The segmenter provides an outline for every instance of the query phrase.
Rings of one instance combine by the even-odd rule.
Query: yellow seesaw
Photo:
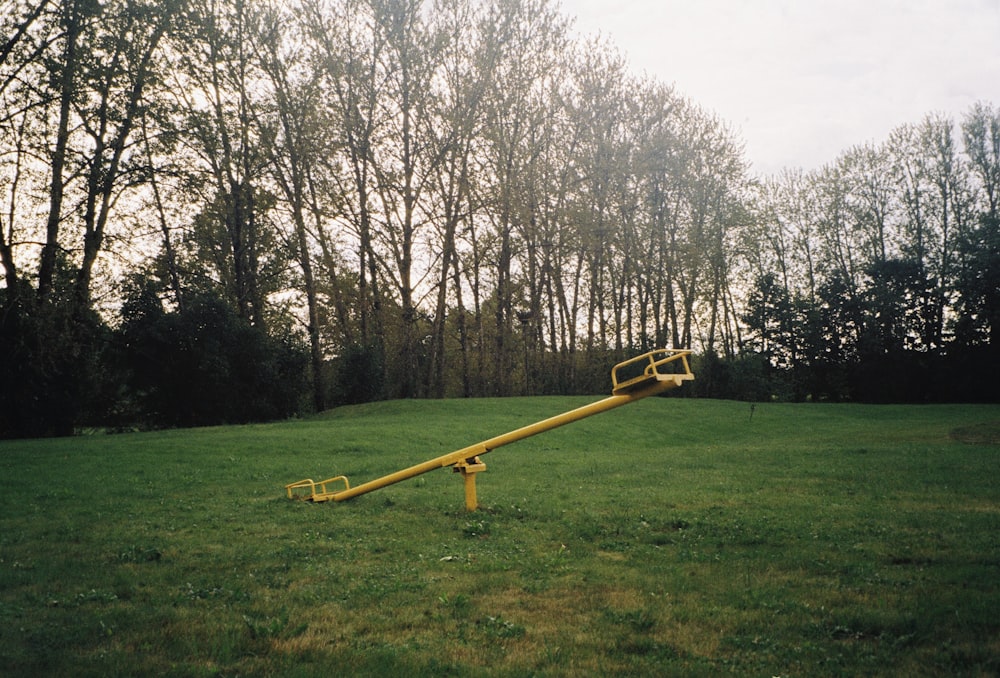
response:
[[[694,379],[688,360],[690,350],[672,349],[658,349],[615,365],[612,371],[612,395],[604,399],[535,423],[387,475],[352,488],[346,476],[338,476],[317,482],[307,479],[285,485],[289,499],[303,499],[316,502],[343,501],[443,467],[451,466],[454,472],[461,473],[464,480],[466,508],[471,512],[478,508],[475,481],[475,474],[486,470],[486,465],[480,460],[481,456],[497,448],[620,406],[681,386],[684,381]]]

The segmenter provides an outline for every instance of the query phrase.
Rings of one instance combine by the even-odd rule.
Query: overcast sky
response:
[[[746,144],[746,155],[756,173],[772,173],[786,167],[818,168],[855,144],[885,141],[893,127],[920,120],[928,113],[941,111],[957,121],[979,99],[1000,107],[1000,0],[561,0],[565,14],[576,17],[576,30],[585,34],[601,32],[626,53],[634,73],[648,72],[730,123]]]

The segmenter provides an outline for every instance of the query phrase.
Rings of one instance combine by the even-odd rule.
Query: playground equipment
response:
[[[435,458],[351,488],[347,476],[338,476],[317,482],[307,479],[285,485],[289,499],[304,499],[316,502],[343,501],[437,469],[450,466],[463,476],[466,508],[471,512],[478,508],[475,480],[475,475],[487,469],[480,457],[497,448],[584,418],[681,386],[683,382],[694,378],[688,362],[689,350],[669,349],[658,349],[615,365],[612,371],[612,395],[604,399]]]

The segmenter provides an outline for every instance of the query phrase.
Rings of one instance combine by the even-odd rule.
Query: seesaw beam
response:
[[[285,485],[289,498],[303,498],[315,501],[343,501],[448,466],[463,476],[467,510],[474,511],[478,506],[475,483],[475,474],[487,468],[479,457],[495,449],[612,409],[617,408],[680,386],[683,382],[694,378],[688,360],[689,350],[658,349],[618,364],[612,370],[613,394],[601,400],[537,422],[367,482],[352,488],[346,477],[340,476],[316,483],[308,479]],[[343,482],[345,489],[327,492],[326,483]],[[674,362],[682,371],[664,372],[667,367],[674,368]],[[300,495],[297,490],[309,490],[310,494]]]

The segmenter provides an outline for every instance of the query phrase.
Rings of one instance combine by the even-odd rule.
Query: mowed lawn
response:
[[[489,470],[478,475],[479,512],[465,512],[461,477],[443,469],[343,503],[313,504],[285,499],[286,482],[346,474],[354,485],[597,399],[592,397],[387,402],[339,409],[311,419],[263,425],[0,443],[0,675],[352,676],[857,675],[1000,675],[1000,406],[891,406],[748,403],[672,398],[649,399],[501,449],[482,458]]]

